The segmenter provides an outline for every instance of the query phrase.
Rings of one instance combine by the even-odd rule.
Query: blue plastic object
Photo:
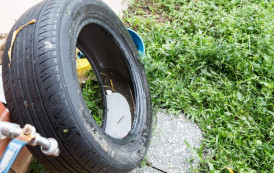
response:
[[[77,56],[79,59],[84,58],[84,54],[79,50],[77,54]]]
[[[133,30],[129,28],[127,28],[127,30],[129,33],[136,46],[139,53],[139,56],[142,57],[145,55],[145,47],[144,43],[142,39],[138,34],[138,33]],[[80,51],[78,51],[77,56],[77,57],[81,59],[82,58],[84,58],[84,54]]]
[[[6,149],[0,161],[0,173],[8,173],[9,170],[13,163],[17,157],[17,156],[22,148],[26,145],[26,142],[17,139],[13,139],[9,144]]]
[[[133,30],[129,28],[127,28],[127,30],[131,36],[136,46],[139,53],[140,57],[143,57],[145,54],[145,47],[144,43],[142,39],[138,34],[138,33]]]

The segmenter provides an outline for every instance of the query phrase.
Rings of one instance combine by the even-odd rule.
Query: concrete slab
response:
[[[123,17],[123,11],[126,10],[132,1],[133,0],[102,0],[110,7],[111,7],[114,12],[121,18]]]
[[[168,114],[160,111],[157,115],[157,124],[152,136],[151,144],[148,151],[147,155],[147,159],[151,164],[154,168],[148,166],[143,167],[145,168],[137,168],[130,173],[157,173],[162,171],[163,172],[178,173],[182,173],[191,172],[191,166],[188,161],[195,155],[190,151],[185,142],[186,140],[190,146],[193,147],[199,148],[201,144],[202,138],[202,132],[196,124],[186,119],[184,115],[174,116]],[[195,159],[192,165],[197,165],[199,160]],[[156,168],[160,170],[154,169]]]

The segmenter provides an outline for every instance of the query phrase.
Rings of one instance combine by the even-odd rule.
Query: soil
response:
[[[4,34],[0,33],[0,65],[2,65],[2,60],[3,52],[6,40],[8,34]]]

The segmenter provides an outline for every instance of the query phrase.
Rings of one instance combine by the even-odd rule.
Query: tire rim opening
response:
[[[128,66],[125,60],[126,58],[123,54],[117,40],[105,29],[96,24],[89,24],[83,27],[78,36],[76,52],[76,60],[78,80],[81,86],[83,97],[95,121],[102,129],[105,133],[114,138],[124,138],[130,131],[134,120],[135,108],[135,94],[132,79]]]

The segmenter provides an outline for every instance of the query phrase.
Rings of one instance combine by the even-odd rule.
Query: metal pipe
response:
[[[33,135],[33,138],[27,143],[33,146],[39,145],[41,146],[41,150],[44,154],[48,155],[52,155],[56,157],[59,155],[60,151],[58,147],[58,144],[56,140],[52,138],[47,138],[43,137],[38,133],[37,133],[35,128],[33,126],[26,124],[23,130],[20,126],[16,124],[13,123],[0,121],[0,139],[2,138],[1,136],[5,136],[12,139],[17,137],[21,134],[26,135],[30,134]]]
[[[33,146],[40,145],[46,148],[49,148],[50,147],[50,143],[48,139],[43,137],[38,133],[35,133],[34,137],[34,141],[33,139],[29,144]]]
[[[22,132],[22,130],[19,125],[13,123],[0,121],[0,136],[2,136],[2,135],[7,137],[10,138],[15,138],[21,134]]]

